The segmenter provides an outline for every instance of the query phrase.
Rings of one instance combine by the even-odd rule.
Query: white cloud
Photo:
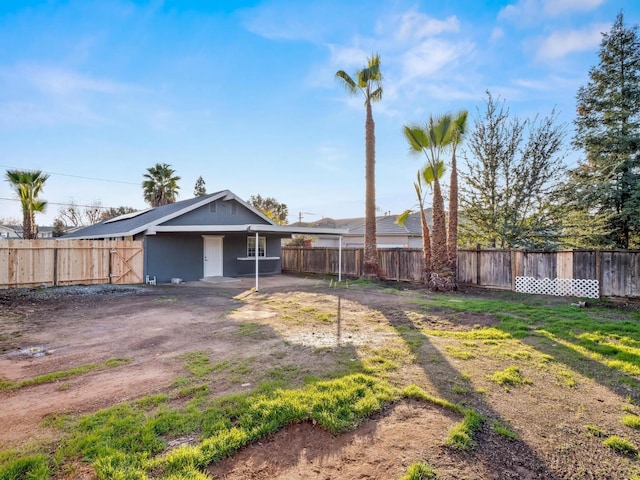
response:
[[[453,42],[437,39],[428,39],[407,51],[401,55],[401,59],[403,83],[412,81],[418,78],[424,79],[435,76],[444,70],[449,70],[453,66],[458,64],[461,59],[473,51],[474,45],[468,42],[462,41]]]
[[[492,30],[491,34],[490,39],[491,42],[495,42],[504,37],[504,31],[501,27],[496,27]]]
[[[371,56],[372,52],[369,52],[357,45],[346,46],[332,45],[328,45],[331,54],[330,59],[331,66],[336,68],[336,72],[339,69],[345,70],[347,73],[352,74],[351,70],[358,70],[366,65],[366,59]]]
[[[540,60],[552,60],[564,57],[574,52],[594,50],[600,43],[602,38],[602,32],[608,31],[610,27],[608,24],[595,24],[580,30],[574,30],[558,31],[553,33],[541,41],[537,50],[536,58]]]
[[[548,17],[556,17],[565,14],[580,12],[587,12],[592,10],[604,3],[604,0],[520,0],[515,3],[510,4],[501,9],[498,15],[498,19],[512,21],[519,24],[528,23],[532,23]]]
[[[24,64],[9,68],[0,68],[0,122],[9,125],[54,125],[66,123],[100,124],[105,122],[104,109],[95,107],[100,97],[110,97],[143,90],[125,84],[90,76],[67,69],[42,65]]]
[[[440,20],[419,12],[414,11],[410,11],[398,16],[397,16],[394,23],[395,37],[398,41],[404,42],[409,41],[417,41],[444,33],[455,33],[459,32],[460,26],[457,17],[451,16],[444,20]]]
[[[276,40],[306,41],[314,43],[321,43],[328,32],[340,27],[341,22],[348,22],[349,16],[344,10],[349,5],[334,5],[330,2],[300,2],[293,5],[286,0],[274,0],[240,12],[243,24],[246,29],[255,34],[269,39]]]
[[[549,15],[554,16],[571,12],[584,12],[592,10],[603,4],[605,0],[544,0],[544,11]]]
[[[70,96],[81,92],[98,93],[117,93],[129,89],[123,85],[111,81],[94,78],[72,71],[53,67],[33,66],[21,66],[16,70],[16,74],[28,83],[44,94]]]

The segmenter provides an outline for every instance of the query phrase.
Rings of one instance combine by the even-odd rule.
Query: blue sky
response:
[[[619,11],[624,11],[626,25],[640,24],[640,7],[636,0],[392,1],[159,1],[83,0],[55,1],[1,0],[0,15],[0,168],[40,169],[51,173],[41,197],[52,203],[37,223],[50,224],[59,212],[57,202],[145,208],[140,185],[145,169],[159,162],[170,164],[182,178],[179,199],[191,198],[196,177],[203,176],[208,193],[226,188],[246,199],[253,194],[269,195],[288,205],[291,219],[317,220],[323,216],[344,217],[364,215],[364,109],[361,97],[349,97],[335,80],[335,72],[342,68],[353,75],[375,51],[381,55],[384,78],[384,100],[374,105],[377,146],[377,204],[381,212],[399,213],[415,203],[412,183],[421,161],[408,155],[402,125],[426,121],[428,115],[468,109],[473,120],[484,104],[486,90],[506,101],[511,113],[523,118],[549,114],[555,106],[571,135],[576,90],[587,81],[589,68],[597,64],[601,32],[607,32]],[[0,218],[21,219],[20,208],[6,182],[0,182]]]

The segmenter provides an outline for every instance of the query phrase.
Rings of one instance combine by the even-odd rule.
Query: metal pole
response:
[[[259,234],[256,230],[255,237],[255,291],[258,292],[259,290]]]
[[[339,267],[338,278],[338,282],[341,282],[341,277],[342,257],[342,236],[339,236],[339,257],[338,261]]]

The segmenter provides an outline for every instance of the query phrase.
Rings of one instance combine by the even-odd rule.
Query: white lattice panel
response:
[[[562,278],[552,279],[546,278],[542,279],[538,279],[531,277],[523,277],[517,276],[515,284],[515,291],[522,293],[539,294],[559,296],[570,296],[592,298],[599,298],[599,284],[598,280],[584,279],[560,279]]]

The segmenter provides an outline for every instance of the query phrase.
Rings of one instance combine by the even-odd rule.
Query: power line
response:
[[[98,205],[80,205],[73,203],[64,203],[58,202],[46,201],[47,205],[70,206],[86,208],[108,209],[115,209],[119,207],[113,207]],[[12,198],[0,197],[0,200],[3,200],[17,202],[21,201],[18,199]]]
[[[48,171],[43,171],[43,173],[74,178],[84,179],[107,182],[112,183],[116,183],[132,185],[140,185],[140,183],[131,182],[116,180],[99,178],[68,174]],[[0,165],[0,167],[17,170],[20,168],[6,165]]]

